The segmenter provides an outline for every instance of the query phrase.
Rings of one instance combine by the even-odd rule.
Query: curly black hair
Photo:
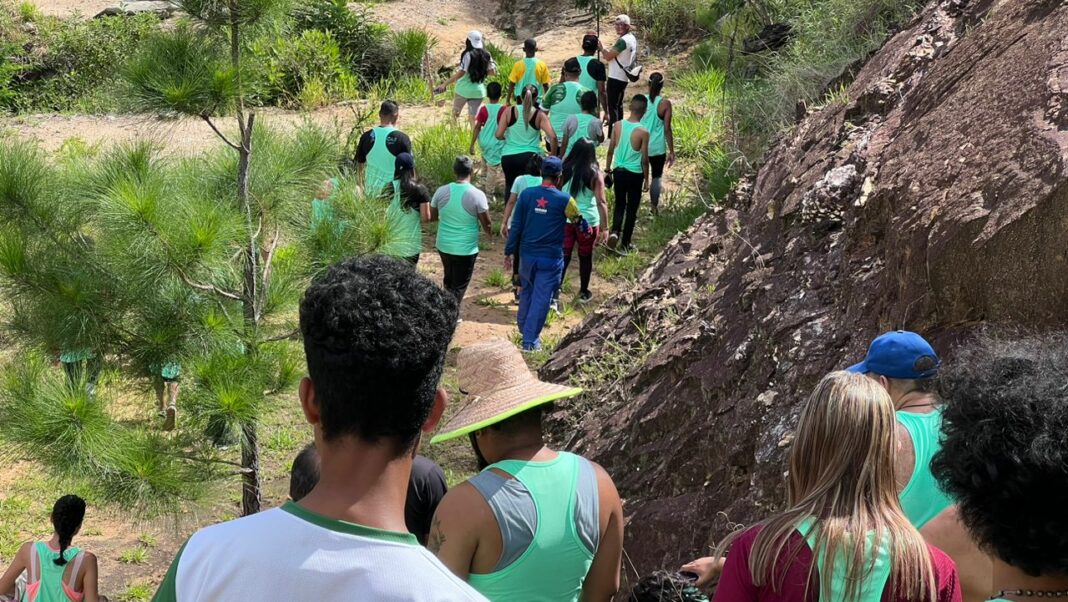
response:
[[[941,394],[945,400],[942,449],[932,461],[932,471],[949,494],[958,501],[963,521],[981,546],[1005,562],[1033,576],[1068,573],[1068,514],[1065,502],[1068,498],[1068,332],[1005,341],[984,337],[960,350],[940,375]]]
[[[300,305],[300,323],[310,376],[321,411],[321,428],[325,440],[351,435],[372,443],[388,437],[401,443],[398,454],[411,450],[430,411],[442,372],[447,349],[457,324],[457,305],[453,297],[413,269],[409,263],[386,256],[362,256],[334,265],[308,288]]]

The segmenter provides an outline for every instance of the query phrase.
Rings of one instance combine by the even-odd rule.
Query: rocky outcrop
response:
[[[98,13],[95,18],[111,17],[116,16],[133,16],[146,13],[154,14],[163,19],[169,18],[178,10],[176,4],[168,0],[130,0],[120,2],[117,6],[107,8]]]
[[[675,239],[642,277],[636,290],[596,313],[564,340],[542,374],[549,379],[589,378],[603,384],[557,411],[557,432],[566,444],[602,463],[618,482],[629,516],[626,550],[641,575],[705,552],[735,524],[756,522],[782,503],[785,459],[801,403],[821,375],[861,358],[870,338],[887,329],[906,328],[922,331],[950,356],[954,342],[987,323],[1062,328],[1068,321],[1068,195],[1065,184],[1068,149],[1068,5],[1051,0],[946,0],[931,5],[868,61],[848,87],[848,100],[808,112],[796,128],[770,151],[761,170],[738,186],[726,202]]]
[[[523,40],[547,31],[565,26],[593,22],[592,16],[575,9],[575,3],[571,0],[496,0],[496,10],[491,17],[491,23],[498,29],[512,33],[517,40]]]

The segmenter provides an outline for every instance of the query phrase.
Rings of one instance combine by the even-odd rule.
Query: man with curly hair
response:
[[[957,500],[963,521],[980,545],[995,556],[993,572],[993,597],[1004,602],[1068,597],[1068,332],[1015,340],[981,339],[959,351],[941,377],[944,402],[941,451],[934,458],[932,470],[944,488]]]
[[[413,459],[422,434],[434,430],[444,410],[446,395],[439,385],[447,349],[455,328],[457,311],[454,298],[399,259],[376,256],[350,259],[334,266],[308,288],[300,306],[300,322],[309,374],[300,384],[299,397],[304,416],[313,427],[315,444],[320,456],[320,478],[312,490],[298,502],[200,530],[186,542],[165,577],[154,600],[334,600],[355,598],[379,601],[480,601],[485,599],[449,571],[406,530],[404,506]]]
[[[897,475],[900,502],[904,513],[929,543],[945,551],[957,563],[965,602],[981,602],[989,594],[991,561],[987,555],[980,551],[960,521],[952,497],[941,489],[931,473],[930,464],[932,458],[940,448],[940,429],[942,421],[942,403],[936,391],[936,383],[941,360],[931,345],[919,333],[895,330],[879,336],[871,344],[864,361],[851,367],[850,371],[866,374],[879,382],[886,389],[895,405],[897,422]]]

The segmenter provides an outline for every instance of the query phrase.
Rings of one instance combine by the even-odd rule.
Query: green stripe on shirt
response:
[[[177,602],[176,583],[178,565],[181,557],[188,543],[188,539],[182,546],[176,555],[164,578],[152,599],[153,602]]]

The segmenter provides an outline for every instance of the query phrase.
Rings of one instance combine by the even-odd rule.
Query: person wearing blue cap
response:
[[[410,153],[402,153],[396,156],[394,178],[392,182],[392,199],[387,212],[387,217],[397,237],[397,247],[398,255],[414,265],[418,264],[422,247],[422,224],[430,221],[430,196],[427,188],[417,181],[415,174],[415,159]]]
[[[942,361],[928,341],[913,331],[892,331],[877,337],[871,344],[863,361],[849,368],[850,372],[863,373],[878,381],[886,389],[895,405],[898,425],[896,467],[900,502],[906,516],[929,542],[949,554],[958,566],[965,602],[985,600],[990,591],[992,562],[989,557],[979,549],[959,518],[955,501],[939,486],[931,470],[931,461],[941,448],[942,402],[936,391],[936,379]]]
[[[575,200],[567,193],[559,189],[563,165],[558,157],[548,156],[541,165],[542,185],[528,188],[521,193],[516,204],[513,223],[509,231],[505,251],[505,268],[510,270],[516,251],[520,256],[520,279],[521,289],[517,323],[522,336],[522,345],[525,352],[540,349],[540,334],[546,321],[552,299],[562,280],[564,263],[563,248],[566,223],[581,221],[581,214]]]

